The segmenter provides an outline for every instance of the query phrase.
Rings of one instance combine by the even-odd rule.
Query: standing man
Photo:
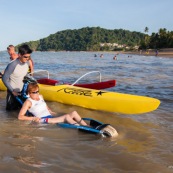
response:
[[[18,58],[13,61],[10,62],[7,66],[2,77],[2,80],[4,84],[7,88],[6,106],[6,110],[15,110],[19,108],[20,107],[18,102],[16,101],[15,96],[18,96],[21,91],[23,87],[23,79],[26,74],[27,74],[29,66],[28,63],[29,58],[30,60],[30,55],[32,52],[32,51],[27,44],[24,44],[20,46],[18,50]]]
[[[10,59],[11,61],[16,59],[17,57],[18,59],[18,55],[15,51],[15,47],[13,45],[9,45],[7,48],[7,51],[10,56]]]
[[[7,48],[7,51],[10,56],[10,61],[14,60],[19,57],[18,56],[18,55],[15,51],[15,47],[13,45],[9,45]],[[4,71],[0,72],[0,78],[2,78],[2,76],[4,72],[2,72]]]

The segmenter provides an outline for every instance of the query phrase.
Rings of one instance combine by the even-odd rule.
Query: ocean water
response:
[[[0,172],[12,173],[25,172],[39,172],[79,173],[91,172],[108,173],[169,173],[173,172],[173,76],[173,59],[160,57],[148,56],[127,55],[117,54],[117,60],[112,60],[115,54],[111,53],[103,53],[103,58],[99,58],[101,53],[97,52],[34,52],[32,55],[36,70],[49,70],[50,78],[57,79],[64,82],[73,82],[85,73],[92,71],[97,71],[101,72],[102,80],[116,79],[116,86],[106,90],[147,96],[158,98],[162,102],[158,109],[152,112],[138,115],[129,115],[91,110],[76,106],[72,106],[53,102],[48,102],[49,107],[59,115],[75,110],[83,117],[90,117],[96,119],[105,123],[109,123],[116,128],[120,136],[116,139],[104,138],[99,136],[83,133],[76,130],[59,128],[55,125],[38,125],[16,120],[18,112],[6,112],[5,107],[5,102],[6,92],[0,90],[0,148]],[[0,53],[0,71],[4,70],[9,61],[8,55],[5,51]],[[93,73],[82,81],[86,82],[99,79],[98,73]],[[94,58],[94,54],[99,55]]]

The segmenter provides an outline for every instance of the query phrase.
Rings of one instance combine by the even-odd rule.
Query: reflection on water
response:
[[[172,143],[173,139],[172,133],[173,129],[172,105],[173,99],[173,80],[172,76],[173,72],[173,60],[170,58],[166,58],[138,56],[129,57],[121,54],[117,55],[118,61],[113,60],[114,54],[108,53],[104,53],[104,58],[94,57],[95,52],[34,52],[32,56],[36,69],[44,69],[50,71],[50,77],[56,79],[67,82],[73,82],[85,73],[92,71],[101,71],[103,80],[110,79],[117,79],[117,86],[108,90],[113,91],[155,97],[161,100],[161,105],[157,110],[149,113],[138,115],[126,115],[90,110],[75,106],[70,106],[54,102],[48,102],[49,107],[55,111],[59,115],[75,110],[77,110],[82,117],[90,117],[112,125],[116,128],[120,135],[117,139],[104,138],[98,135],[88,134],[76,130],[68,129],[63,129],[55,125],[47,125],[42,126],[25,122],[21,122],[17,120],[18,111],[14,112],[5,112],[5,101],[6,93],[1,91],[0,94],[0,114],[1,118],[0,125],[0,166],[1,172],[81,172],[101,172],[99,173],[114,172],[122,173],[129,172],[155,173],[158,172],[173,172],[173,147]],[[0,70],[3,70],[8,62],[8,56],[6,52],[0,52]],[[84,81],[91,81],[92,75]]]
[[[35,157],[24,157],[20,156],[13,159],[24,164],[30,166],[38,168],[47,167],[47,166],[51,166],[51,164],[48,164],[44,162],[42,162],[35,160]]]

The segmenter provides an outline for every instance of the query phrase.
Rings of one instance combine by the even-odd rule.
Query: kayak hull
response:
[[[80,106],[86,108],[97,110],[127,114],[139,114],[149,112],[154,110],[158,108],[160,101],[157,99],[144,96],[140,96],[128,94],[98,90],[89,89],[68,85],[51,86],[39,84],[40,88],[40,93],[44,96],[45,100],[52,101],[54,101],[66,104]]]
[[[0,91],[6,91],[8,89],[6,87],[2,81],[2,79],[0,79]]]

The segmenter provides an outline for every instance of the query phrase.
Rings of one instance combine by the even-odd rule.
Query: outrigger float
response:
[[[52,79],[49,78],[49,72],[46,70],[38,70],[33,73],[34,77],[36,74],[36,73],[40,74],[38,73],[42,72],[40,73],[45,72],[47,73],[47,77],[45,78],[38,78],[37,81],[40,85],[41,84],[52,85],[53,86],[57,85],[66,84],[70,85],[75,86],[86,88],[95,89],[105,89],[113,87],[116,85],[116,80],[108,80],[104,81],[102,80],[102,76],[100,71],[93,71],[86,73],[80,77],[74,82],[73,83],[69,83],[62,81],[60,81]],[[98,82],[82,83],[81,84],[82,79],[83,79],[89,76],[91,74],[99,74],[99,80]]]
[[[46,70],[38,70],[29,74],[33,74],[33,76],[41,74],[45,72],[47,75],[47,77],[40,77],[36,78],[37,82],[40,84],[50,85],[54,86],[64,84],[72,85],[73,86],[77,86],[85,88],[96,89],[105,89],[113,87],[116,85],[116,80],[110,80],[102,81],[102,76],[100,72],[98,71],[93,71],[86,73],[80,77],[74,82],[72,83],[68,83],[66,82],[53,79],[50,79],[50,76],[48,71]],[[98,82],[82,83],[81,84],[81,80],[85,78],[87,76],[94,73],[97,74],[95,73],[99,74],[99,80]],[[0,80],[0,90],[6,90],[6,88],[2,82],[1,78]]]

